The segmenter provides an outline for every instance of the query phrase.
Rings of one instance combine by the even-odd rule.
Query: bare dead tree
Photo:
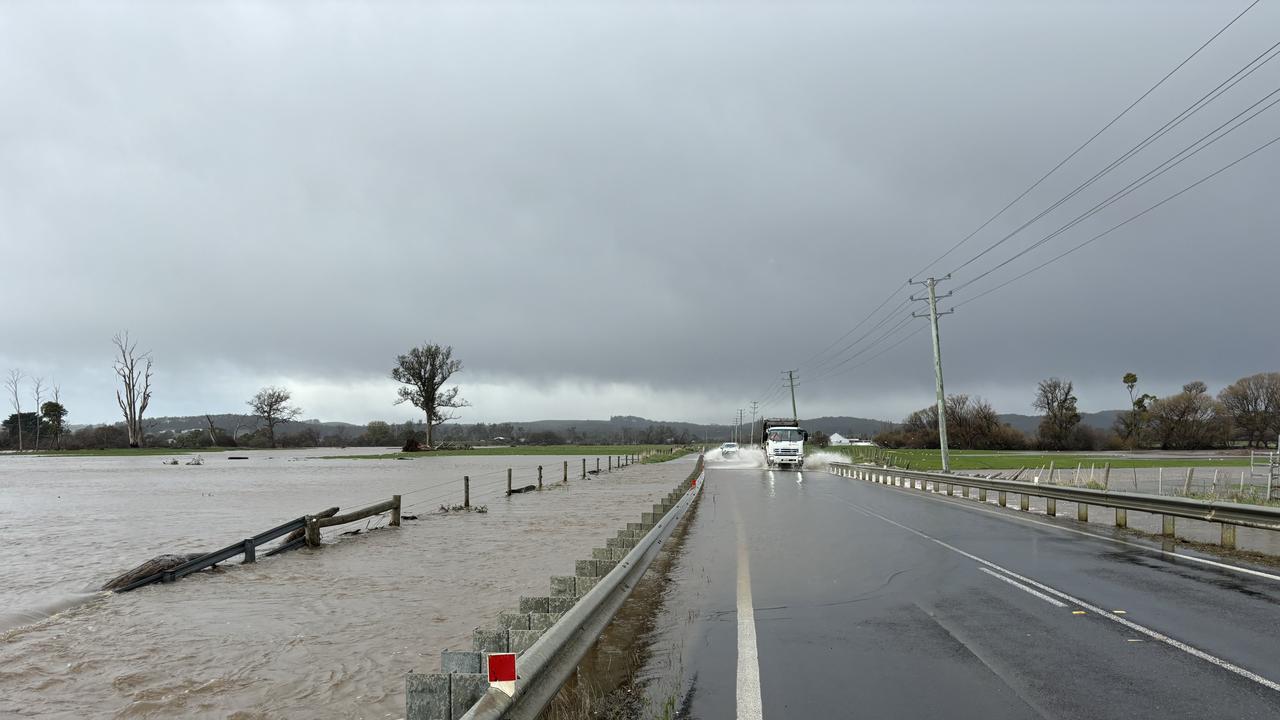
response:
[[[426,444],[428,448],[434,447],[432,439],[434,426],[459,417],[450,410],[469,406],[468,402],[458,397],[459,387],[445,389],[444,385],[452,375],[462,369],[461,362],[452,358],[452,347],[429,344],[413,348],[406,354],[397,356],[397,365],[391,372],[391,378],[409,387],[399,387],[397,404],[408,402],[425,412],[427,433]]]
[[[114,362],[114,368],[122,384],[122,388],[117,390],[117,400],[124,416],[130,448],[140,448],[145,440],[142,419],[151,397],[150,382],[152,375],[152,359],[149,351],[140,354],[136,353],[136,342],[130,339],[128,330],[113,337],[113,343],[116,347],[118,355]]]
[[[205,418],[207,423],[211,446],[216,446],[217,442],[215,432],[214,420],[210,414],[205,414]]]
[[[268,436],[272,447],[276,446],[274,430],[277,425],[293,420],[302,414],[302,409],[288,405],[292,394],[284,388],[272,387],[265,387],[246,403],[251,407],[253,414],[264,422],[268,430]]]
[[[22,418],[20,388],[21,381],[24,377],[23,373],[18,369],[11,369],[7,378],[4,384],[11,397],[11,404],[16,414],[16,427],[18,442],[18,451],[22,453],[23,447]]]
[[[38,452],[40,443],[40,435],[42,420],[40,414],[40,410],[42,406],[44,388],[43,378],[36,377],[32,379],[32,395],[35,402],[36,414],[36,422],[34,446],[34,450]]]

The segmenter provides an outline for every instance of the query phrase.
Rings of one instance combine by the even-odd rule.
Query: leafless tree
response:
[[[208,430],[211,446],[216,446],[217,444],[214,422],[212,416],[209,414],[205,414],[205,418],[208,426]]]
[[[136,353],[136,342],[130,339],[128,330],[113,337],[113,343],[116,347],[118,354],[114,362],[114,368],[122,384],[122,388],[117,390],[117,400],[124,416],[130,447],[135,448],[141,447],[144,440],[144,433],[142,419],[151,397],[150,382],[152,375],[152,359],[149,351],[140,354]]]
[[[18,452],[23,451],[22,415],[21,407],[20,384],[25,375],[18,369],[11,369],[7,378],[4,384],[11,397],[11,404],[16,414],[16,423],[18,443]]]
[[[433,430],[435,426],[458,417],[451,409],[469,406],[468,402],[458,397],[459,387],[445,389],[444,385],[452,375],[462,369],[461,362],[452,358],[452,347],[427,343],[421,347],[412,348],[408,353],[397,357],[396,365],[391,372],[391,378],[407,386],[399,388],[397,404],[408,402],[426,414],[426,448],[433,448]]]
[[[32,395],[35,403],[36,413],[36,424],[35,431],[34,450],[38,452],[39,450],[41,425],[43,424],[40,412],[43,402],[43,394],[45,389],[42,377],[36,377],[32,379]]]
[[[1263,446],[1280,431],[1280,372],[1255,374],[1238,380],[1220,392],[1217,397],[1230,417],[1236,430],[1247,442],[1250,447]]]
[[[270,387],[264,387],[252,398],[246,403],[251,407],[253,415],[259,418],[265,423],[268,430],[268,437],[272,447],[276,446],[274,430],[277,425],[297,418],[303,411],[299,408],[288,405],[292,394],[284,388]]]
[[[1060,450],[1068,448],[1074,428],[1081,422],[1081,416],[1077,409],[1077,399],[1074,395],[1072,382],[1054,377],[1039,382],[1033,407],[1046,413],[1039,424],[1038,435],[1040,443],[1045,449]]]

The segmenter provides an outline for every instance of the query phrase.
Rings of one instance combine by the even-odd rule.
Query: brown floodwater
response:
[[[581,481],[580,457],[529,456],[445,457],[400,461],[320,459],[321,451],[255,451],[239,462],[211,453],[202,466],[163,466],[161,457],[69,458],[0,456],[0,717],[83,718],[401,718],[404,710],[403,675],[410,670],[436,671],[441,649],[470,647],[470,630],[515,607],[519,595],[546,594],[550,574],[572,574],[573,565],[688,474],[692,458],[659,465],[638,465]],[[240,564],[120,595],[94,591],[107,579],[159,553],[210,551],[328,505],[350,508],[378,501],[403,494],[406,514],[422,513],[396,530],[382,519],[326,530],[326,546]],[[463,474],[472,476],[472,503],[488,505],[489,513],[439,514],[440,503],[461,503]],[[515,468],[515,485],[535,484],[538,464],[545,466],[546,491],[505,498],[506,467]],[[570,461],[570,483],[559,485],[563,460]],[[338,534],[353,528],[369,529],[353,537]]]

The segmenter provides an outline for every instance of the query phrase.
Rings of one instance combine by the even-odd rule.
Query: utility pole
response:
[[[737,443],[739,439],[739,433],[741,424],[745,410],[743,409],[738,409],[737,411],[736,422],[734,428],[734,442]]]
[[[752,445],[755,437],[754,430],[755,418],[757,413],[758,405],[758,401],[751,401],[751,413],[752,417],[751,422],[750,435],[748,439],[748,445]]]
[[[911,301],[927,300],[929,304],[928,315],[912,312],[913,317],[930,317],[936,384],[938,422],[942,470],[944,473],[950,471],[946,426],[946,410],[938,324],[939,315],[954,313],[954,308],[942,313],[937,312],[937,301],[939,297],[936,292],[936,286],[938,282],[950,279],[950,274],[940,279],[930,278],[923,281],[910,280],[909,283],[915,285],[924,285],[928,292],[927,297],[918,298],[911,295]],[[953,293],[949,292],[941,298],[950,297]]]
[[[788,377],[788,386],[790,389],[792,409],[793,409],[793,421],[798,423],[798,414],[796,409],[795,392],[795,370],[783,371]]]

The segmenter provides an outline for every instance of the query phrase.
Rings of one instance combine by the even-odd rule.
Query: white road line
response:
[[[737,673],[736,677],[737,715],[738,720],[762,720],[762,707],[759,666],[747,544],[743,521],[735,507],[738,542],[737,569]]]
[[[835,498],[854,509],[898,527],[963,556],[999,571],[1007,575],[1126,627],[1226,670],[1275,691],[1280,692],[1280,684],[1197,648],[1177,640],[1044,584],[1026,577],[992,562],[962,550],[950,544],[863,507],[839,498]]]
[[[888,489],[907,496],[924,497],[966,510],[980,512],[1015,521],[1037,525],[1061,531],[1103,540],[1179,560],[1184,560],[1280,582],[1279,575],[1187,554],[1172,552],[1142,544],[1081,530],[1070,528],[1024,516],[1025,513],[1004,512],[955,498],[910,492],[889,485]]]
[[[1007,576],[995,572],[985,567],[979,567],[979,570],[989,575],[1020,589],[1053,605],[1060,608],[1066,607],[1066,604],[1058,600],[1020,583]]]

